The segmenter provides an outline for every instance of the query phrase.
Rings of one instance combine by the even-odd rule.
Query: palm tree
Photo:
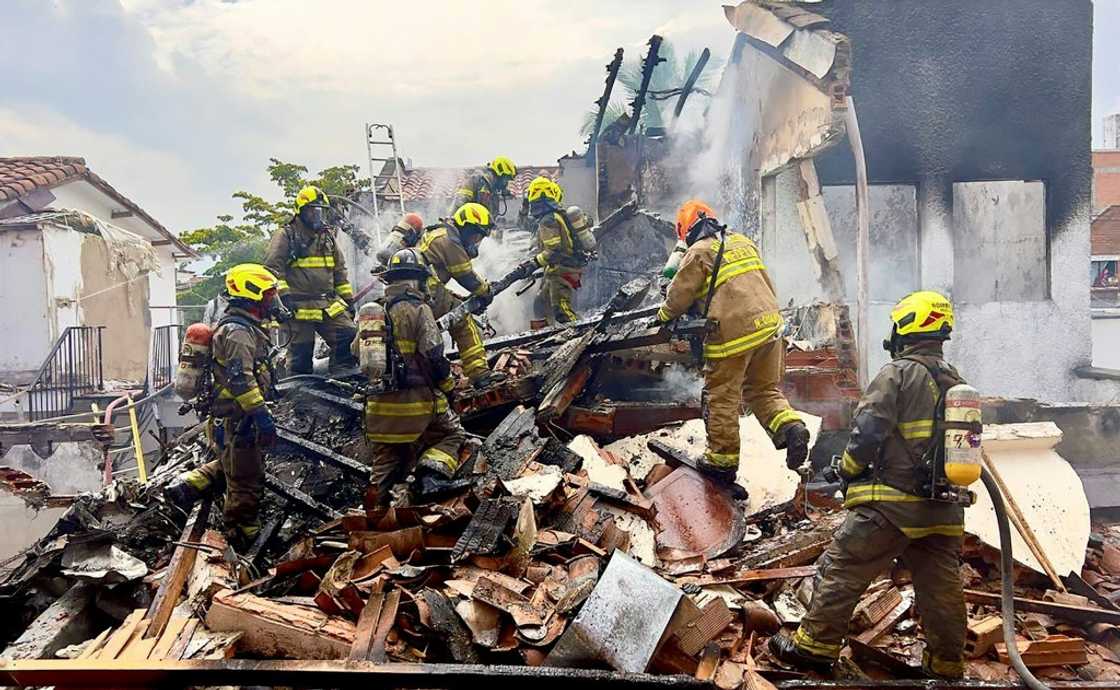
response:
[[[663,40],[658,55],[665,59],[654,68],[651,78],[647,98],[638,123],[646,128],[664,127],[670,119],[677,97],[671,91],[680,89],[700,58],[700,51],[690,51],[683,60],[679,59],[673,46],[668,40]],[[627,112],[640,87],[642,79],[642,58],[627,58],[620,68],[615,89],[604,114],[603,128],[607,127],[622,115]],[[692,90],[707,93],[715,80],[724,60],[713,56],[709,60]],[[585,138],[591,134],[597,115],[597,109],[591,109],[585,114],[580,131]],[[617,89],[620,84],[622,88],[622,93]]]

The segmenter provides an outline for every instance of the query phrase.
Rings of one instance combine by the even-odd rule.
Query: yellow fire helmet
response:
[[[296,211],[299,212],[304,206],[308,205],[329,206],[329,200],[326,194],[319,188],[315,186],[309,185],[301,189],[296,198]]]
[[[538,201],[543,197],[551,200],[559,204],[563,198],[563,192],[559,185],[547,177],[542,176],[538,176],[531,181],[527,188],[527,199],[531,202]]]
[[[460,228],[470,225],[478,226],[483,232],[491,227],[491,219],[489,210],[483,205],[475,202],[469,202],[459,207],[453,215],[453,221]]]
[[[226,289],[231,298],[242,298],[257,302],[261,301],[268,290],[277,288],[279,282],[276,276],[263,265],[252,263],[243,263],[230,268],[227,272],[225,280]]]
[[[918,291],[905,296],[892,310],[890,316],[896,332],[899,336],[927,335],[947,338],[954,327],[954,314],[952,305],[948,298],[936,292],[930,291]]]
[[[488,168],[493,171],[496,175],[511,178],[515,176],[517,171],[516,167],[510,158],[503,156],[498,156],[488,163]]]

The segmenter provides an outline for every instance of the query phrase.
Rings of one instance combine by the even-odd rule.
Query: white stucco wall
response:
[[[0,381],[12,383],[20,382],[26,374],[37,370],[52,341],[51,321],[48,317],[48,304],[46,278],[43,259],[43,242],[39,232],[32,230],[0,231]]]
[[[148,276],[151,305],[171,306],[176,304],[174,245],[162,244],[167,239],[139,216],[112,218],[112,212],[126,210],[117,202],[87,182],[79,180],[62,185],[51,190],[57,200],[51,204],[56,208],[70,208],[85,211],[103,220],[140,235],[153,243],[162,268],[159,273],[153,273]],[[172,322],[174,310],[155,309],[152,315],[152,325],[163,325]]]
[[[873,372],[888,356],[877,347],[887,332],[892,293],[906,289],[908,267],[914,266],[912,288],[941,290],[956,301],[957,328],[947,347],[948,357],[984,395],[1033,398],[1045,401],[1100,402],[1116,398],[1120,388],[1111,382],[1095,382],[1078,379],[1072,370],[1120,350],[1103,345],[1090,324],[1088,273],[1084,268],[1089,255],[1087,214],[1077,213],[1058,227],[1046,228],[1045,240],[1049,243],[1049,266],[1039,250],[1039,234],[1045,226],[1044,190],[1039,182],[1001,182],[997,186],[1002,195],[991,196],[992,183],[959,186],[943,180],[929,180],[914,186],[871,187],[872,215],[870,341],[869,364]],[[807,303],[824,297],[806,262],[810,260],[794,205],[797,200],[796,172],[786,170],[765,184],[762,208],[762,254],[771,270],[781,303]],[[852,210],[846,188],[826,187],[823,193],[841,255],[841,266],[849,292],[854,278],[854,235],[847,234]],[[1024,296],[1014,299],[977,301],[957,300],[953,289],[962,280],[973,294],[1001,295],[1014,286]],[[1015,242],[1000,244],[990,230],[996,227],[1031,230]],[[977,265],[967,253],[979,231],[984,230],[986,263]],[[916,233],[913,241],[884,245],[882,233]],[[969,200],[955,209],[954,193]],[[1047,291],[1039,298],[1038,283],[1045,279]],[[1113,325],[1091,324],[1111,332]],[[999,286],[992,277],[1008,276]],[[905,257],[915,251],[915,264]],[[1120,338],[1120,320],[1115,327]]]

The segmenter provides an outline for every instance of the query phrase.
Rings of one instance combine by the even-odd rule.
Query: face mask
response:
[[[318,231],[326,228],[326,209],[321,206],[306,205],[300,211],[300,217],[304,224],[313,230]]]
[[[275,290],[269,290],[264,295],[262,299],[262,310],[265,315],[274,319],[278,322],[285,322],[293,318],[292,312],[284,306]]]

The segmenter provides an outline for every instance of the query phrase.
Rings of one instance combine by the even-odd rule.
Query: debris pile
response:
[[[360,508],[368,476],[360,424],[361,406],[344,386],[328,381],[292,386],[276,410],[280,443],[268,452],[262,536],[245,554],[234,553],[222,536],[217,496],[205,499],[188,514],[163,500],[162,489],[174,476],[208,457],[201,428],[183,435],[146,485],[117,481],[96,495],[80,495],[51,532],[10,567],[0,587],[10,659],[159,660],[290,659],[539,666],[687,675],[728,689],[801,678],[804,672],[782,668],[766,652],[765,638],[797,624],[810,602],[818,561],[843,519],[834,486],[800,484],[753,418],[743,417],[743,462],[737,487],[719,489],[691,467],[705,437],[695,401],[673,403],[643,390],[681,360],[680,333],[702,332],[702,323],[671,333],[644,327],[635,291],[623,290],[605,312],[570,329],[521,334],[489,342],[493,365],[513,375],[495,388],[455,401],[477,438],[467,451],[458,480],[431,495],[416,495],[400,484],[391,507],[371,513]],[[1091,540],[1084,570],[1056,583],[1026,566],[1016,572],[1022,655],[1046,679],[1120,680],[1120,532],[1101,526]],[[922,644],[910,575],[898,565],[870,587],[854,613],[840,678],[918,678]],[[968,676],[988,680],[1012,679],[999,627],[998,552],[970,536],[961,563],[969,609]],[[850,383],[831,362],[846,352],[808,334],[825,316],[797,320],[803,381],[819,365],[839,390]],[[608,388],[625,370],[626,392]],[[821,420],[809,417],[816,438]]]

